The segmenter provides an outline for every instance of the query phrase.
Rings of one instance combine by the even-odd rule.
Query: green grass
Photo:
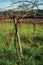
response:
[[[33,25],[31,24],[20,24],[19,26],[19,30],[20,36],[22,47],[23,52],[22,63],[20,64],[25,65],[43,65],[43,24],[37,24],[35,25],[36,27],[35,33],[34,30]],[[14,24],[12,23],[0,23],[0,65],[17,65],[17,57],[16,50],[14,46]],[[34,32],[34,33],[33,34],[33,32]],[[19,53],[19,55],[20,55],[20,54]]]

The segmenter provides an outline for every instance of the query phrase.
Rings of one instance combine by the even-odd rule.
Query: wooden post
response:
[[[14,22],[15,32],[15,38],[14,36],[15,40],[14,38],[14,44],[16,48],[16,52],[17,54],[18,59],[17,63],[20,65],[21,59],[19,58],[22,58],[18,56],[19,55],[19,51],[20,52],[20,56],[22,56],[22,50],[20,41],[19,30],[19,26],[18,28],[19,24],[17,18],[14,18]],[[20,51],[18,50],[19,47]],[[17,43],[18,41],[18,45]],[[18,63],[18,61],[19,61],[19,62]]]
[[[15,17],[15,24],[14,22],[15,26],[15,33],[17,40],[20,50],[20,54],[22,55],[22,50],[20,41],[19,30],[18,26],[19,24],[17,19]]]
[[[18,49],[17,38],[17,22],[14,18],[14,26],[15,30],[14,39],[14,45],[16,49],[17,59],[18,57]]]

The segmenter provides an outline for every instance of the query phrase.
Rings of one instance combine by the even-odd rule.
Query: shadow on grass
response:
[[[33,39],[33,41],[39,41],[43,42],[43,37],[39,36],[34,36]]]
[[[27,43],[31,43],[28,37],[24,36],[22,36],[20,37],[21,41],[22,42]]]

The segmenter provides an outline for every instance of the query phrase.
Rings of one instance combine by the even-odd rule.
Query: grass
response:
[[[20,37],[23,51],[22,63],[20,64],[25,65],[43,65],[43,24],[37,24],[35,25],[36,27],[35,33],[33,33],[34,31],[33,25],[31,24],[20,24],[19,29]],[[0,65],[17,65],[17,57],[16,50],[14,46],[14,24],[12,23],[1,23],[0,21]]]

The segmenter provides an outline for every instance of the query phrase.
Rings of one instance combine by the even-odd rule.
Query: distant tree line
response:
[[[12,17],[17,16],[22,16],[26,14],[26,16],[24,17],[31,18],[35,18],[33,17],[38,18],[43,18],[43,10],[36,10],[38,11],[34,10],[32,14],[31,12],[33,11],[26,11],[28,12],[24,11],[16,11],[8,10],[10,11],[0,12],[0,19],[12,19]]]

